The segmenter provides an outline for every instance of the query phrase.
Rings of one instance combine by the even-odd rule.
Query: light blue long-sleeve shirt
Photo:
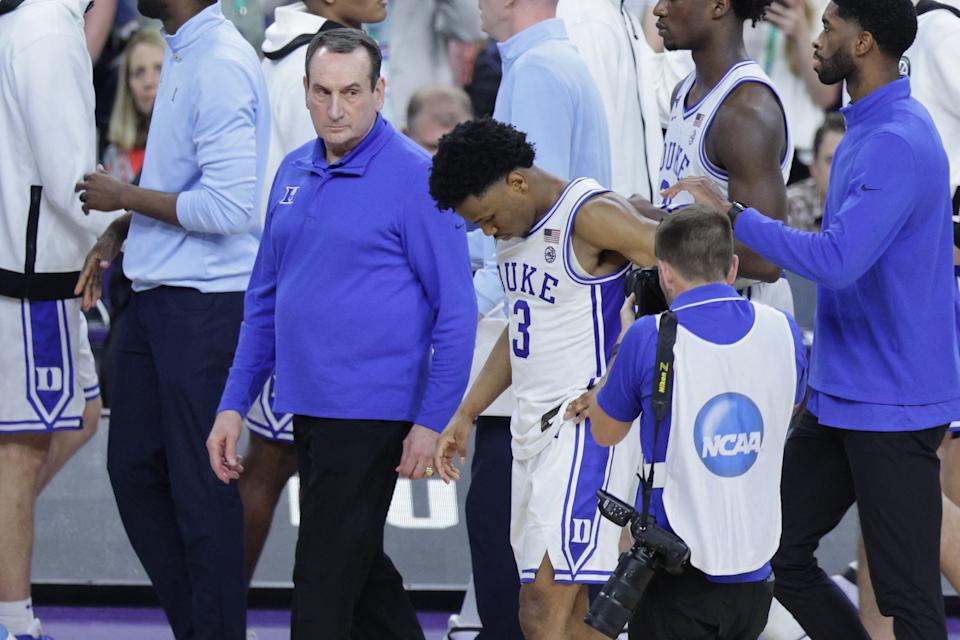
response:
[[[943,425],[960,416],[960,356],[958,352],[956,283],[954,275],[948,160],[939,136],[927,111],[911,97],[909,79],[903,78],[878,89],[843,109],[848,129],[834,156],[821,233],[792,230],[752,209],[745,210],[735,225],[736,238],[768,259],[817,283],[817,304],[808,407],[824,426],[871,431],[907,431]]]
[[[176,209],[181,228],[134,212],[125,250],[124,271],[138,291],[163,285],[195,288],[203,292],[245,291],[256,254],[260,235],[260,217],[254,207],[260,200],[269,143],[269,104],[258,56],[214,3],[187,21],[172,35],[164,35],[168,45],[151,122],[140,186],[147,189],[179,194]]]
[[[564,179],[588,177],[607,187],[611,182],[610,149],[605,111],[599,91],[579,53],[568,37],[563,21],[551,18],[531,26],[498,45],[502,60],[503,76],[497,96],[493,118],[501,122],[508,123],[526,134],[536,151],[535,164],[542,169]],[[487,313],[503,299],[504,295],[496,267],[495,244],[492,238],[487,241],[484,268],[475,273],[474,282],[480,313]]]

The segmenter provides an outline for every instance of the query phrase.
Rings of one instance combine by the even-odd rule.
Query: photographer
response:
[[[662,289],[671,305],[669,313],[643,317],[627,331],[608,379],[588,409],[596,442],[609,446],[625,439],[633,420],[640,416],[645,484],[650,513],[659,527],[676,533],[690,549],[690,565],[679,576],[657,573],[650,582],[630,623],[630,638],[756,638],[764,628],[772,596],[771,559],[779,544],[781,524],[779,487],[783,448],[794,405],[803,398],[806,366],[805,352],[797,326],[787,313],[741,298],[732,287],[738,267],[729,220],[696,205],[664,219],[657,231],[655,245]],[[660,326],[676,328],[675,346],[662,345],[676,360],[671,382],[659,396],[669,398],[670,411],[655,421],[653,410],[655,372],[659,369]],[[652,477],[647,460],[655,462]]]

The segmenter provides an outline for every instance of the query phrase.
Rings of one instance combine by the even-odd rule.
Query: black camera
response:
[[[683,540],[672,533],[659,527],[651,515],[645,523],[633,507],[601,489],[598,493],[600,511],[603,516],[621,527],[629,524],[635,542],[631,549],[621,555],[616,569],[591,604],[584,621],[590,626],[610,638],[617,638],[633,614],[648,584],[658,569],[674,575],[682,573],[690,558],[690,550]]]
[[[635,295],[636,312],[637,317],[656,314],[667,310],[669,306],[660,285],[658,268],[654,266],[649,268],[637,269],[627,273],[624,284],[624,296],[628,298],[631,294]]]

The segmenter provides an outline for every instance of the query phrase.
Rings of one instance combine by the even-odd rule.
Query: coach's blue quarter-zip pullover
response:
[[[954,278],[948,160],[936,129],[925,108],[910,96],[909,79],[903,78],[882,87],[844,109],[848,131],[834,156],[821,233],[799,232],[748,208],[736,221],[735,237],[773,262],[819,283],[811,368],[809,410],[825,425],[870,431],[907,431],[945,424],[960,416],[960,355],[958,351],[956,282]]]
[[[239,343],[220,408],[245,413],[276,363],[276,411],[325,418],[411,421],[440,432],[446,425],[463,396],[470,371],[477,317],[464,222],[450,211],[438,211],[427,189],[431,158],[379,116],[365,139],[339,162],[328,165],[322,140],[312,141],[288,155],[281,164],[270,195],[264,233],[245,300],[244,318]]]
[[[225,19],[217,2],[185,22],[173,35],[165,35],[167,46],[151,123],[140,187],[177,194],[177,216],[182,228],[134,213],[125,249],[124,270],[138,291],[162,285],[194,288],[204,292],[243,291],[247,285],[260,236],[260,196],[269,146],[270,124],[267,91],[257,55],[232,24]]]

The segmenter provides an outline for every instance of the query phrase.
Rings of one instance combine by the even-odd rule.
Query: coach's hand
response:
[[[242,465],[242,458],[236,452],[236,447],[242,431],[243,419],[237,411],[229,410],[218,413],[214,424],[206,443],[212,470],[221,481],[228,485],[231,480],[238,480],[244,469]]]
[[[83,203],[82,208],[85,214],[89,214],[90,210],[107,211],[114,211],[125,208],[123,202],[123,192],[129,185],[110,176],[101,165],[97,165],[96,172],[84,175],[82,181],[75,184],[75,192],[80,193],[79,199]]]
[[[446,483],[460,479],[460,472],[453,464],[453,458],[456,454],[459,466],[465,464],[469,439],[472,432],[474,422],[473,418],[462,411],[458,410],[451,419],[447,426],[439,437],[434,456],[434,464],[439,475]]]
[[[689,177],[661,192],[664,199],[672,199],[682,192],[687,192],[693,197],[697,204],[703,205],[724,216],[729,210],[732,204],[721,191],[717,188],[712,179],[704,177]]]
[[[403,451],[400,463],[395,469],[401,477],[416,480],[424,478],[426,468],[431,467],[433,460],[433,453],[435,449],[438,437],[436,432],[426,427],[414,424],[403,443]]]

